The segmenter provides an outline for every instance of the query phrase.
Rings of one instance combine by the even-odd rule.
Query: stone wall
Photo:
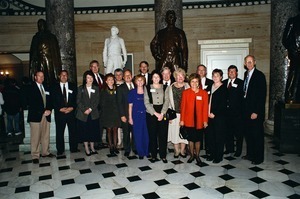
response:
[[[200,61],[200,50],[198,44],[198,40],[211,39],[253,38],[250,46],[250,53],[256,56],[257,62],[257,67],[265,73],[268,83],[269,81],[270,55],[270,4],[262,5],[247,6],[220,8],[198,9],[183,10],[183,26],[188,40],[189,50],[189,68],[188,73],[194,72]],[[150,63],[150,70],[154,68],[155,63],[150,51],[150,42],[154,35],[155,30],[154,21],[154,12],[147,12],[108,13],[104,14],[87,14],[75,15],[75,22],[77,69],[78,83],[81,83],[83,72],[88,69],[88,64],[93,59],[97,59],[102,65],[102,52],[105,38],[110,36],[110,29],[112,25],[116,25],[120,31],[119,35],[124,38],[128,52],[134,54],[134,60],[135,74],[137,73],[139,61],[146,60]],[[37,27],[36,23],[39,18],[43,18],[46,16],[0,16],[0,52],[28,52],[29,50],[32,36],[37,32]]]

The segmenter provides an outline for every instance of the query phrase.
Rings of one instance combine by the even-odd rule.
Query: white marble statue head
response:
[[[114,36],[118,35],[119,31],[119,30],[116,26],[112,26],[111,29],[111,35]]]

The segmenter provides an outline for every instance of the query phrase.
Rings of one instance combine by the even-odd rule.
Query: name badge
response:
[[[72,90],[68,90],[68,93],[72,94],[74,92]]]
[[[89,90],[92,92],[90,93],[95,93],[95,90],[93,89]]]
[[[51,94],[47,91],[45,91],[45,95],[49,95]]]
[[[238,85],[233,83],[232,86],[233,87],[237,88]]]
[[[207,84],[206,86],[205,84],[203,89],[205,90],[207,88]]]
[[[207,91],[208,95],[210,94],[210,91]]]
[[[202,100],[202,96],[196,96],[196,100]]]
[[[156,92],[156,89],[150,89],[150,91],[151,93]]]

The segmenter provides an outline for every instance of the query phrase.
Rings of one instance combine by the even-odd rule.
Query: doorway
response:
[[[207,68],[207,77],[211,79],[212,77],[212,71],[217,68],[223,70],[223,79],[227,79],[227,68],[231,65],[237,66],[238,70],[238,77],[243,80],[243,75],[245,71],[244,66],[244,57],[249,54],[249,46],[252,41],[252,38],[242,38],[240,39],[229,39],[207,40],[198,40],[198,44],[200,49],[200,63],[204,64]]]

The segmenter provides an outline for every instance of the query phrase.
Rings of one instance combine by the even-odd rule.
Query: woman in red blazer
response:
[[[194,73],[190,75],[189,79],[189,83],[191,88],[183,91],[181,105],[181,111],[180,126],[185,126],[188,132],[188,137],[190,152],[190,159],[186,162],[191,163],[196,159],[198,165],[201,166],[202,164],[199,154],[200,154],[200,140],[203,135],[202,130],[208,126],[208,96],[207,92],[201,89],[200,84],[200,76]],[[194,150],[195,148],[196,158],[194,155]]]

